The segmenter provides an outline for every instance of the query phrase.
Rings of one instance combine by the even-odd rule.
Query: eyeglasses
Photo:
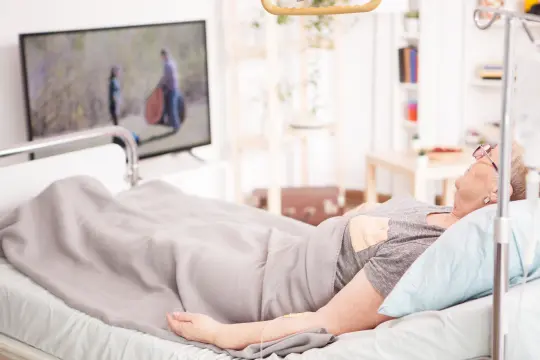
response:
[[[477,160],[481,160],[480,159],[485,157],[489,160],[496,171],[498,172],[498,168],[497,166],[490,156],[491,150],[492,150],[496,147],[494,145],[486,144],[482,144],[484,145],[479,145],[473,153],[473,157]]]

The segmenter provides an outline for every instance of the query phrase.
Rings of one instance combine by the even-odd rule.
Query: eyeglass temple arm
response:
[[[287,15],[291,16],[306,15],[332,15],[345,14],[371,12],[376,9],[381,4],[382,0],[374,0],[362,5],[345,5],[322,7],[289,8],[277,6],[273,2],[276,0],[261,0],[262,5],[267,12],[274,15]]]

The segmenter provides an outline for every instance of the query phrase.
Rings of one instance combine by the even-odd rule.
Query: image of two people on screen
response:
[[[163,68],[161,77],[155,89],[146,101],[145,118],[146,122],[150,125],[160,125],[172,128],[172,131],[165,135],[171,135],[177,132],[180,128],[185,117],[185,102],[179,87],[178,72],[176,64],[166,49],[161,49],[160,54]],[[113,125],[119,125],[119,116],[121,104],[121,98],[120,69],[118,66],[112,66],[110,73],[108,87],[108,93],[109,111]]]

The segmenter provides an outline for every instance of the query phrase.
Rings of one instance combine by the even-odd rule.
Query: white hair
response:
[[[522,200],[526,198],[526,179],[528,171],[527,167],[525,165],[523,158],[524,151],[523,147],[516,143],[513,143],[512,147],[511,162],[511,178],[510,182],[512,187],[512,194],[510,200],[513,201],[518,200]]]

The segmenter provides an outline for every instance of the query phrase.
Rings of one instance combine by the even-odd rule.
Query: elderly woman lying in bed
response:
[[[331,336],[375,327],[388,319],[378,314],[378,308],[413,262],[450,226],[477,209],[497,202],[497,149],[486,146],[475,151],[476,162],[456,183],[455,206],[451,208],[432,206],[406,198],[397,198],[381,205],[364,207],[344,216],[332,218],[315,227],[250,207],[191,196],[164,182],[149,182],[119,194],[113,194],[97,180],[89,177],[76,177],[57,181],[36,197],[0,217],[0,254],[17,270],[73,308],[113,326],[133,329],[165,339],[226,352],[235,357],[253,358],[273,352],[281,355],[324,346],[335,339]],[[513,200],[525,198],[524,180],[526,172],[517,147],[513,152],[511,189]],[[303,314],[285,319],[279,318],[288,314]],[[259,347],[262,335],[265,344]]]
[[[336,335],[373,328],[390,319],[378,314],[378,308],[411,264],[448,228],[468,214],[480,208],[497,202],[498,151],[496,147],[485,145],[478,148],[474,153],[476,161],[464,175],[456,181],[455,205],[451,208],[427,205],[409,198],[393,199],[383,204],[362,206],[345,216],[349,219],[338,259],[337,272],[334,283],[335,295],[327,304],[313,312],[302,313],[285,320],[277,320],[269,325],[269,321],[233,324],[223,324],[205,315],[179,312],[167,315],[169,327],[177,334],[190,340],[214,344],[222,348],[242,349],[251,344],[259,343],[263,331],[265,340],[279,339],[297,332],[313,328],[324,328]],[[511,200],[525,199],[525,182],[526,170],[522,162],[520,150],[514,146],[512,164]]]

